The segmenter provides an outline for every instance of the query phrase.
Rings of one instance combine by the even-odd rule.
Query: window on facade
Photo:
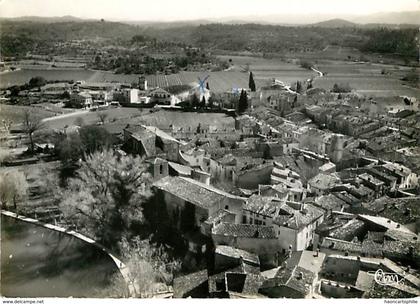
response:
[[[160,166],[160,174],[162,175],[164,171],[164,168],[162,163]]]
[[[245,224],[247,223],[247,217],[244,215],[242,219],[242,223]]]
[[[229,206],[227,205],[225,205],[225,210],[228,210],[229,208]]]

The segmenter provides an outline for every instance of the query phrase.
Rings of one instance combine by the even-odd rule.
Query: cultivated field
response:
[[[188,84],[197,85],[198,77],[202,78],[207,75],[211,75],[208,81],[212,92],[222,92],[236,88],[248,88],[248,73],[245,71],[249,65],[249,70],[253,72],[257,87],[268,84],[274,78],[278,79],[287,84],[291,84],[299,80],[302,81],[312,77],[316,78],[314,86],[330,90],[335,83],[348,83],[356,91],[367,95],[378,96],[384,96],[407,95],[419,97],[419,89],[412,88],[404,85],[400,79],[409,68],[402,66],[357,62],[346,60],[334,60],[318,59],[323,58],[323,53],[328,54],[328,57],[346,58],[350,56],[357,59],[361,56],[359,52],[346,48],[331,47],[317,53],[297,54],[297,56],[304,57],[314,63],[319,70],[326,73],[325,77],[317,79],[317,73],[299,67],[299,59],[287,58],[268,58],[245,56],[234,56],[224,55],[219,57],[225,60],[231,59],[232,66],[228,71],[212,72],[182,72],[170,75],[150,75],[146,76],[150,87],[166,87],[174,85]],[[49,80],[84,80],[90,82],[113,82],[130,83],[137,82],[139,75],[120,75],[109,72],[78,69],[52,69],[25,69],[18,71],[0,74],[0,88],[27,82],[31,77],[41,76]],[[382,69],[388,72],[384,75],[380,74]]]
[[[23,119],[23,115],[24,111],[29,110],[36,116],[41,118],[45,118],[50,117],[55,115],[55,113],[51,111],[49,111],[39,107],[21,106],[10,105],[0,104],[0,122],[4,119],[8,119],[12,120],[15,124],[17,123],[21,123]]]
[[[130,83],[137,82],[139,75],[135,75],[114,74],[110,72],[86,70],[80,69],[23,69],[18,71],[6,73],[0,75],[0,87],[4,88],[14,85],[20,85],[29,81],[32,77],[41,76],[50,81],[57,80],[69,81],[84,80],[90,82],[113,82]],[[150,87],[165,87],[175,85],[198,83],[198,77],[202,78],[210,74],[209,83],[212,90],[220,92],[240,87],[248,87],[248,74],[246,73],[231,71],[221,71],[219,72],[182,72],[177,74],[167,75],[150,75],[146,76]]]
[[[420,90],[406,85],[400,80],[403,76],[411,68],[391,65],[364,63],[359,63],[339,61],[322,61],[317,64],[317,68],[326,74],[323,78],[317,78],[314,82],[314,87],[320,87],[329,90],[333,87],[334,83],[348,83],[353,90],[368,96],[382,96],[380,97],[407,95],[420,98]],[[384,75],[380,73],[383,69],[388,73]]]
[[[202,113],[184,112],[166,111],[163,110],[152,113],[147,113],[139,118],[138,121],[149,125],[160,126],[165,129],[171,125],[178,127],[190,127],[194,128],[201,124],[202,126],[207,125],[217,126],[219,128],[234,128],[234,120],[233,118],[222,113]]]
[[[249,64],[249,70],[253,72],[257,86],[266,84],[274,78],[282,81],[287,84],[291,84],[299,80],[300,81],[308,79],[317,75],[315,72],[301,68],[298,60],[275,58],[267,58],[247,56],[232,56],[224,55],[219,57],[224,60],[228,60],[231,59],[232,66],[231,71],[243,71]]]

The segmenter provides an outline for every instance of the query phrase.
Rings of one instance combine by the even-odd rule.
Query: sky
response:
[[[382,12],[411,11],[420,9],[420,0],[171,0],[36,0],[0,0],[0,17],[39,16],[59,16],[70,15],[83,18],[118,20],[172,21],[202,19],[213,19],[244,16],[285,15],[311,15],[315,14],[328,15],[361,15]]]

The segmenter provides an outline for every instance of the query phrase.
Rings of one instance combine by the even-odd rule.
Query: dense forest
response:
[[[1,33],[0,42],[2,56],[18,56],[34,50],[52,46],[55,42],[77,40],[101,41],[106,44],[121,45],[133,44],[133,37],[146,37],[135,42],[139,48],[142,43],[148,44],[151,40],[159,44],[161,48],[171,48],[175,49],[184,45],[199,47],[208,50],[246,51],[257,52],[303,52],[320,50],[328,45],[336,45],[354,47],[366,52],[376,52],[386,54],[391,54],[412,59],[418,58],[416,36],[419,29],[406,27],[400,29],[353,27],[343,27],[329,28],[317,26],[288,26],[249,24],[239,24],[235,25],[223,24],[187,25],[163,28],[143,25],[131,25],[122,23],[103,21],[69,22],[63,22],[51,24],[38,22],[0,20]]]

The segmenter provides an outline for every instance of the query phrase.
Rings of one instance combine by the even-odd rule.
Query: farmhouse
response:
[[[74,107],[81,108],[88,108],[92,107],[93,103],[93,99],[92,95],[86,92],[79,92],[81,93],[71,94],[70,101],[69,100],[70,104]]]
[[[172,97],[172,95],[168,92],[161,88],[157,88],[149,93],[152,102],[159,104],[166,105],[171,105]]]

